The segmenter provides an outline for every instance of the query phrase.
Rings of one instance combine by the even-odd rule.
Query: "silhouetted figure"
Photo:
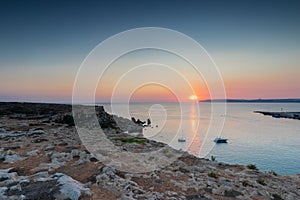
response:
[[[136,119],[133,117],[130,119],[135,123],[137,123]]]
[[[150,126],[151,125],[151,121],[148,117],[147,121],[147,125]]]
[[[136,121],[136,124],[141,125],[145,124],[147,122],[144,122],[139,119]]]

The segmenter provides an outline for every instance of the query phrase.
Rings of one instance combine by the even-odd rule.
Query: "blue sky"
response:
[[[242,97],[249,98],[300,97],[300,90],[295,74],[300,74],[299,68],[300,44],[300,1],[152,1],[19,1],[9,0],[0,2],[0,60],[1,76],[0,97],[5,99],[42,100],[67,100],[70,96],[70,88],[78,67],[87,54],[100,42],[110,36],[132,28],[153,26],[169,28],[182,32],[193,38],[206,48],[215,60],[228,84],[229,96],[235,98]],[[273,88],[271,82],[265,84],[270,86],[255,94],[256,89],[244,83],[245,89],[249,89],[251,95],[247,95],[234,86],[248,71],[252,77],[258,77],[258,82],[269,81],[274,81],[270,75],[283,76],[278,90]],[[60,82],[63,89],[59,94],[65,93],[65,95],[54,95]],[[286,84],[287,78],[291,79],[291,84]],[[51,86],[54,80],[58,85]],[[49,96],[40,92],[44,90]],[[41,85],[34,85],[37,81]],[[266,91],[270,91],[269,95]]]

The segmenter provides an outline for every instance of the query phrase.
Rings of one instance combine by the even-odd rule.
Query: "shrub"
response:
[[[243,180],[242,183],[243,186],[245,187],[250,185],[248,181],[247,180]]]
[[[248,169],[257,170],[257,169],[256,165],[252,164],[251,164],[247,165],[247,167]]]
[[[74,126],[75,125],[74,120],[72,115],[67,115],[69,114],[62,116],[64,117],[60,117],[60,118],[55,120],[55,123],[66,124],[70,126]]]
[[[122,138],[114,137],[116,138],[112,138],[112,140],[117,141],[121,141],[127,143],[133,143],[144,144],[146,140],[144,139],[130,138]]]
[[[102,117],[98,117],[98,120],[100,125],[102,129],[106,129],[110,128],[114,129],[118,129],[117,123],[116,122],[112,116],[100,116]]]
[[[66,124],[70,126],[74,126],[75,125],[74,120],[72,115],[65,115],[62,120],[62,123]]]
[[[211,158],[212,161],[215,161],[216,159],[216,157],[212,155]]]
[[[278,194],[274,194],[272,195],[274,199],[275,200],[283,200],[283,198]]]
[[[262,185],[266,185],[266,184],[263,179],[260,178],[256,180],[256,182]]]
[[[274,171],[272,170],[270,171],[269,172],[269,173],[274,175],[275,176],[279,175]]]
[[[218,174],[214,172],[210,172],[208,175],[208,176],[216,179],[217,177],[218,179]]]

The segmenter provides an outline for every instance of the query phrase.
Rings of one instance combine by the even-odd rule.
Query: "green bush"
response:
[[[252,164],[251,164],[247,165],[247,167],[248,169],[257,170],[257,169],[256,165]]]
[[[210,172],[208,175],[208,176],[216,179],[217,177],[218,179],[218,174],[214,172]]]
[[[278,194],[274,194],[272,195],[274,199],[275,200],[283,200],[283,198]]]
[[[62,120],[62,121],[64,124],[68,124],[70,126],[74,126],[75,124],[74,125],[74,120],[72,115],[65,115]]]
[[[250,185],[248,181],[247,180],[243,180],[242,183],[243,186],[245,187]]]
[[[74,126],[75,125],[73,116],[71,115],[63,115],[65,116],[61,117],[60,118],[55,120],[56,123],[66,124],[70,126]]]
[[[262,185],[266,185],[266,184],[262,178],[260,178],[256,180],[256,182]]]
[[[212,155],[211,157],[211,161],[216,161],[216,157]]]

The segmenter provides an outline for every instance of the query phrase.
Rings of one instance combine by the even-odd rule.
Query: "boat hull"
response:
[[[216,143],[227,143],[227,139],[220,138],[216,138],[214,141]]]

